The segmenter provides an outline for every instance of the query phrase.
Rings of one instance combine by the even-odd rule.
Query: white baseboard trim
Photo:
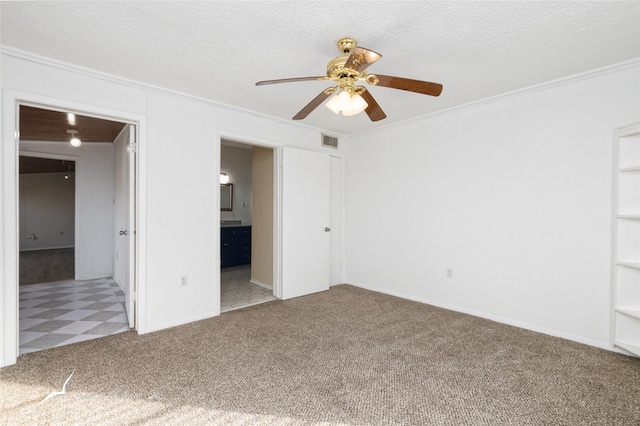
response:
[[[190,323],[215,317],[220,315],[212,312],[205,314],[196,316],[168,322],[151,326],[147,326],[144,330],[138,330],[138,334],[145,334],[158,331],[175,327]]]
[[[259,281],[252,279],[250,279],[250,283],[254,284],[265,289],[273,291],[273,287],[269,285],[263,283]]]
[[[113,274],[112,278],[118,285],[123,292],[124,292],[124,288],[123,285],[119,279],[114,275]]]
[[[77,278],[74,279],[78,280],[92,280],[106,278],[114,278],[112,273],[110,272],[106,272],[108,273],[100,273],[96,274],[82,275]]]
[[[20,249],[20,253],[21,252],[42,251],[49,250],[72,249],[76,247],[72,245],[73,246],[58,246],[52,247],[34,248],[30,248]]]
[[[557,337],[602,349],[627,355],[629,355],[629,353],[606,343],[554,330],[539,326],[481,312],[431,300],[425,299],[402,293],[391,291],[353,282],[347,283],[356,287],[422,303],[429,305],[486,319],[500,323],[552,336]]]

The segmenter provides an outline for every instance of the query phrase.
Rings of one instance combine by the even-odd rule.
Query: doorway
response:
[[[59,157],[75,161],[59,177],[73,188],[69,230],[69,215],[65,215],[66,221],[53,220],[53,211],[62,208],[68,212],[69,204],[61,201],[70,197],[67,193],[48,191],[43,198],[50,202],[40,209],[41,218],[37,220],[26,202],[34,203],[34,194],[27,190],[22,174],[25,162],[19,162],[18,167],[21,178],[17,191],[20,199],[18,230],[21,250],[23,238],[47,247],[64,240],[73,248],[73,276],[55,280],[43,279],[26,286],[19,285],[19,354],[60,346],[129,330],[134,324],[135,315],[134,282],[129,282],[130,271],[135,269],[135,249],[122,255],[122,244],[118,239],[127,238],[125,246],[136,245],[132,226],[135,222],[135,203],[135,125],[94,116],[84,112],[68,111],[38,105],[18,104],[18,115],[20,133],[19,148],[21,157]],[[71,137],[76,137],[82,141],[75,146],[70,141]],[[124,215],[124,226],[116,219]],[[23,269],[22,259],[20,255],[19,270]],[[38,200],[42,207],[43,197],[41,193]],[[67,225],[64,230],[59,221]],[[121,259],[119,267],[115,259]]]
[[[220,305],[221,313],[277,299],[274,294],[274,236],[275,178],[274,173],[275,149],[223,139],[221,143],[221,179],[221,196],[225,197],[224,203],[221,197],[220,228],[221,269],[220,274]]]
[[[19,286],[40,283],[75,279],[75,181],[76,157],[67,157],[66,159],[19,155],[19,206],[20,210],[19,223]]]
[[[258,296],[237,306],[229,307],[226,300],[235,296],[225,291],[225,273],[231,272],[244,283],[249,283],[271,292],[267,295],[281,300],[326,290],[343,282],[343,158],[337,155],[294,148],[260,145],[221,139],[221,176],[231,187],[232,202],[221,200],[221,285],[221,312],[261,302]],[[241,241],[250,254],[249,261],[235,270],[228,268],[228,252],[233,252],[230,242],[225,236],[231,232],[230,228],[241,232],[244,227],[249,238]],[[237,277],[241,270],[244,276]]]

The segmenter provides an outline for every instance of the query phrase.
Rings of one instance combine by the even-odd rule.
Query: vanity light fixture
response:
[[[221,184],[225,184],[229,183],[229,178],[227,174],[225,173],[220,173],[220,182]]]
[[[75,135],[79,132],[76,130],[67,130],[67,133],[71,134],[72,136],[70,140],[70,144],[74,147],[78,147],[82,144],[81,140]]]

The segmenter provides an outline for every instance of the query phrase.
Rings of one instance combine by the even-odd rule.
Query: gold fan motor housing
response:
[[[333,59],[327,64],[327,69],[326,73],[329,78],[334,81],[339,81],[342,88],[349,87],[355,90],[354,83],[359,80],[365,80],[370,84],[374,85],[377,84],[378,80],[373,74],[367,74],[366,70],[359,72],[350,68],[343,67],[348,59],[351,52],[356,46],[356,40],[349,38],[342,38],[337,43],[338,47],[344,56],[340,56]]]
[[[346,37],[338,40],[337,44],[340,51],[343,55],[335,58],[327,63],[327,76],[333,80],[339,80],[343,78],[350,78],[355,80],[360,77],[357,71],[344,67],[345,64],[351,52],[356,46],[356,40]]]
[[[345,38],[341,38],[337,43],[339,49],[344,55],[348,56],[353,49],[356,45],[356,40],[346,37]]]
[[[358,73],[356,71],[343,67],[349,56],[342,56],[332,59],[327,65],[327,76],[332,79],[339,79],[343,77],[350,77],[352,78],[357,77]]]

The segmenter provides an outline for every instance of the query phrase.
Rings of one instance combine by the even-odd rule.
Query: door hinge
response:
[[[130,152],[132,153],[136,153],[137,151],[137,143],[133,142],[135,143],[130,143]]]

